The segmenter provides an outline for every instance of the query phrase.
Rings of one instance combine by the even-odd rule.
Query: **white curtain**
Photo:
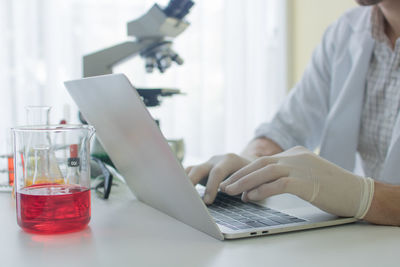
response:
[[[115,68],[113,72],[125,72],[136,87],[169,87],[181,89],[186,95],[165,99],[161,107],[151,110],[152,114],[161,120],[161,129],[167,138],[185,138],[187,162],[207,159],[211,155],[230,151],[239,152],[253,136],[254,129],[263,121],[268,121],[276,110],[285,94],[287,88],[286,47],[286,1],[278,0],[198,0],[186,18],[192,25],[174,40],[174,48],[185,61],[183,66],[173,66],[164,73],[145,74],[144,63],[140,58],[135,58]],[[1,0],[0,5],[0,85],[1,91],[0,116],[0,153],[7,151],[7,128],[25,123],[25,105],[52,105],[51,124],[66,118],[71,122],[77,122],[77,110],[63,85],[62,81],[81,77],[81,56],[126,40],[126,22],[132,20],[145,13],[155,1],[144,0]],[[158,4],[165,5],[169,1],[163,0]]]

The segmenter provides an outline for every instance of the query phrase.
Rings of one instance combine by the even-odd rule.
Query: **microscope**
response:
[[[190,9],[195,4],[190,0],[170,0],[169,4],[163,9],[156,4],[144,15],[135,20],[128,22],[127,27],[127,34],[135,39],[83,56],[83,76],[87,77],[108,74],[112,74],[112,68],[117,64],[139,54],[144,59],[146,71],[151,73],[155,67],[162,73],[171,66],[172,62],[182,65],[184,60],[172,49],[172,39],[176,37],[184,31],[190,24],[182,19],[188,14]]]
[[[127,23],[127,35],[133,37],[133,39],[101,50],[84,56],[83,59],[83,76],[87,77],[100,75],[111,74],[114,66],[137,55],[144,59],[146,72],[151,73],[157,68],[160,73],[164,73],[174,62],[179,65],[183,65],[183,60],[172,48],[172,40],[184,31],[190,25],[184,18],[195,3],[190,0],[171,0],[164,9],[155,3],[147,13],[137,19]],[[166,97],[180,94],[180,90],[168,88],[136,88],[139,94],[147,107],[160,106],[162,97]],[[172,150],[180,161],[183,161],[184,151],[184,146],[182,138],[177,140],[168,140]],[[92,149],[94,155],[108,163],[112,164],[96,137]],[[84,122],[84,118],[79,114],[81,121]],[[159,124],[158,120],[155,121]]]

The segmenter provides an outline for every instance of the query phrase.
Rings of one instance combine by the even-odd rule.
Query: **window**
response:
[[[270,119],[284,96],[287,88],[286,53],[286,1],[278,0],[215,0],[211,1],[195,1],[195,5],[186,18],[191,24],[186,31],[174,40],[174,48],[185,61],[184,65],[171,67],[165,74],[145,74],[144,63],[140,58],[135,58],[115,68],[114,72],[125,72],[136,87],[171,87],[181,89],[186,95],[165,99],[162,106],[151,111],[161,122],[162,131],[167,138],[184,138],[186,145],[186,154],[189,161],[204,160],[213,154],[231,151],[239,152],[251,138],[257,125]],[[0,4],[1,47],[0,51],[1,113],[0,125],[1,153],[6,150],[6,128],[25,123],[24,105],[52,105],[51,123],[57,123],[66,116],[71,122],[77,122],[77,110],[63,85],[62,81],[81,77],[81,56],[126,40],[126,23],[143,14],[153,5],[154,1],[142,0],[65,0],[61,1],[43,0],[4,0]],[[168,2],[164,0],[157,3],[164,5]]]

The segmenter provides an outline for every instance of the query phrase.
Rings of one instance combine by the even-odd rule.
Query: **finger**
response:
[[[212,165],[208,162],[207,162],[200,165],[194,166],[191,169],[188,175],[190,179],[194,185],[198,184],[201,180],[207,177],[212,167]]]
[[[188,175],[193,167],[194,166],[189,166],[185,168],[185,172],[187,176]]]
[[[287,177],[283,177],[281,178],[276,180],[270,183],[263,184],[256,188],[248,192],[247,192],[246,196],[247,200],[252,201],[259,201],[271,196],[280,194],[284,193],[288,193],[286,191],[286,187],[288,183],[290,183],[291,178]]]
[[[270,164],[249,174],[245,176],[233,183],[225,187],[225,192],[230,195],[236,195],[243,192],[249,191],[265,183],[269,183],[278,179],[282,177],[285,177],[289,175],[289,167],[285,165],[274,164]]]
[[[256,171],[257,170],[266,166],[277,162],[277,159],[270,157],[264,157],[257,160],[242,168],[233,174],[220,185],[221,190],[225,192],[226,187],[231,184],[235,182],[244,176],[245,176]]]
[[[241,200],[244,202],[248,202],[249,201],[247,196],[248,192],[246,191],[247,192],[243,192],[241,196]]]
[[[217,194],[220,183],[230,175],[245,164],[239,156],[229,155],[225,157],[211,169],[206,186],[206,191],[203,199],[206,204],[210,204],[214,201]]]

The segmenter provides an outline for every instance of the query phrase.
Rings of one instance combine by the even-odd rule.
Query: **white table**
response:
[[[92,194],[92,218],[88,228],[80,232],[56,235],[46,235],[28,234],[18,227],[15,216],[15,204],[9,193],[0,193],[0,223],[1,227],[0,242],[0,266],[50,266],[54,267],[67,266],[73,267],[84,266],[189,266],[317,266],[400,266],[400,227],[375,226],[362,223],[319,229],[231,241],[218,241],[156,210],[137,201],[127,188],[120,188],[114,191],[109,200],[105,201]]]

